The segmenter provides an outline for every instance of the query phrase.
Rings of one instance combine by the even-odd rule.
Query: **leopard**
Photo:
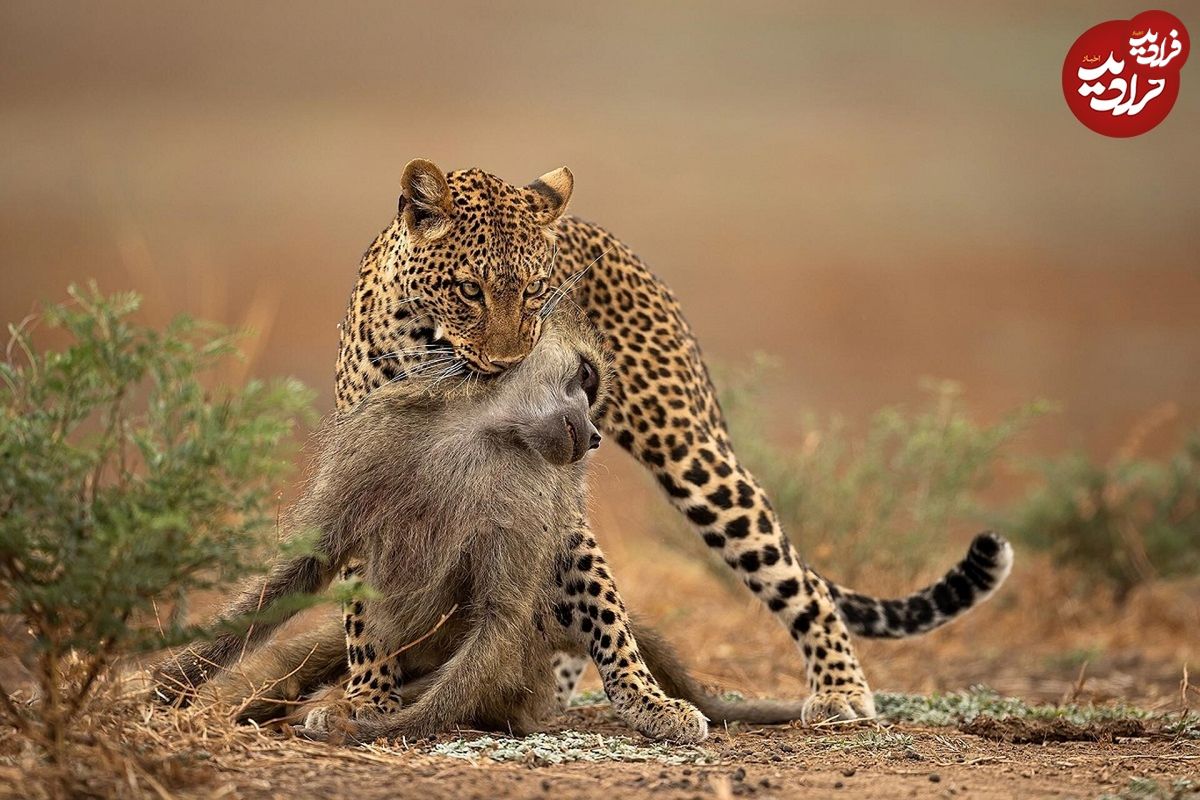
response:
[[[512,184],[477,167],[446,172],[428,159],[413,159],[402,172],[396,213],[365,252],[340,330],[334,394],[337,412],[347,414],[378,388],[418,375],[440,381],[495,375],[522,363],[540,338],[546,318],[561,303],[575,304],[600,329],[614,358],[615,378],[598,427],[654,476],[663,493],[697,535],[784,626],[802,656],[807,693],[803,721],[872,719],[876,703],[850,637],[899,638],[922,634],[955,619],[993,595],[1011,572],[1014,549],[1002,535],[989,530],[974,537],[964,557],[934,582],[903,597],[883,599],[854,591],[822,576],[804,560],[786,533],[762,484],[738,457],[700,346],[672,290],[629,247],[604,228],[567,212],[575,177],[566,166],[550,171],[525,185]],[[565,708],[575,692],[586,661],[563,652],[554,659],[557,701]],[[343,609],[349,651],[382,653],[384,644],[371,641],[355,600]],[[600,587],[602,562],[598,545],[568,586]],[[371,658],[350,664],[353,681],[379,668]],[[594,543],[588,521],[580,518],[577,534]],[[590,621],[602,636],[618,633],[604,630],[605,620]],[[362,567],[351,563],[346,577]]]

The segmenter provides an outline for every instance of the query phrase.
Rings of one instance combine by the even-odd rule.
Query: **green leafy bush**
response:
[[[1,686],[2,708],[11,723],[52,745],[61,743],[65,727],[84,705],[97,678],[115,657],[196,637],[180,616],[158,619],[155,598],[181,600],[188,591],[221,584],[242,573],[248,552],[274,524],[273,490],[289,462],[285,450],[297,419],[310,414],[311,394],[296,381],[252,382],[241,389],[210,393],[202,378],[235,352],[233,333],[216,326],[180,318],[160,332],[140,325],[132,319],[140,300],[133,294],[103,296],[93,287],[70,290],[71,302],[47,308],[40,319],[66,336],[63,349],[35,351],[28,325],[12,327],[7,359],[0,365],[0,613],[19,615],[36,637],[41,697],[36,722],[14,706]]]
[[[1097,463],[1078,453],[1039,462],[1035,469],[1036,489],[1010,514],[1009,527],[1016,538],[1052,553],[1059,562],[1077,567],[1083,575],[1111,587],[1120,601],[1135,585],[1155,578],[1200,573],[1200,430],[1192,433],[1175,454],[1165,459],[1139,458],[1128,451],[1107,464]]]
[[[772,364],[761,356],[752,367],[723,379],[721,400],[740,456],[764,484],[784,525],[805,554],[831,576],[851,584],[865,565],[883,566],[908,578],[933,563],[944,564],[946,553],[945,539],[953,523],[986,518],[978,493],[994,476],[1005,446],[1049,408],[1045,402],[1034,402],[1011,412],[993,425],[978,424],[969,416],[958,385],[949,381],[925,383],[929,403],[915,411],[892,406],[875,413],[860,431],[839,416],[824,421],[811,414],[800,417],[800,444],[780,443],[780,423],[763,415],[761,393]]]

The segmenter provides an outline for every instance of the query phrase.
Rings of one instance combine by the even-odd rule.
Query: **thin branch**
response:
[[[252,703],[265,698],[265,693],[268,692],[280,683],[297,674],[306,664],[309,659],[316,651],[318,645],[314,645],[299,665],[285,675],[265,683],[262,687],[255,688],[251,683],[251,694],[239,707],[235,713],[235,717],[240,716]],[[277,702],[285,703],[290,702],[282,699]]]
[[[421,643],[430,637],[445,624],[445,622],[459,609],[459,604],[455,603],[450,610],[445,613],[432,628],[420,637],[407,644],[404,645],[394,652],[387,656],[387,660],[392,659],[409,649]]]
[[[98,654],[93,661],[85,678],[78,692],[70,703],[65,719],[69,720],[76,714],[85,701],[95,681],[99,676],[102,670],[107,666],[110,652],[116,640],[116,634],[110,634],[101,644]],[[130,611],[122,613],[120,623],[122,627],[127,623]]]

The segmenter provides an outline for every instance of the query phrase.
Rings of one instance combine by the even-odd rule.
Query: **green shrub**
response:
[[[825,421],[811,414],[801,417],[800,444],[780,444],[779,430],[787,427],[763,415],[761,392],[772,364],[760,356],[755,365],[722,381],[721,399],[739,455],[764,485],[784,525],[804,553],[836,580],[853,583],[864,565],[883,566],[909,577],[932,564],[945,564],[945,540],[952,523],[986,518],[978,493],[994,477],[1005,446],[1049,408],[1045,402],[1033,402],[1007,414],[993,425],[976,423],[968,414],[958,385],[948,381],[925,383],[929,402],[915,411],[893,406],[875,413],[860,431],[839,416]]]
[[[1123,454],[1108,464],[1095,463],[1079,452],[1039,462],[1035,468],[1036,488],[1010,515],[1008,526],[1016,538],[1052,553],[1058,562],[1078,568],[1085,577],[1111,587],[1120,601],[1134,585],[1160,577],[1200,573],[1200,431],[1193,432],[1173,456],[1160,460]]]
[[[229,330],[180,318],[160,332],[139,325],[132,319],[139,302],[134,294],[103,296],[94,288],[70,290],[72,302],[47,308],[40,319],[65,333],[65,348],[36,352],[27,326],[12,327],[8,356],[0,366],[0,613],[19,615],[35,635],[41,696],[34,719],[15,706],[1,686],[2,710],[9,722],[47,744],[53,757],[71,720],[85,704],[97,678],[114,658],[197,636],[180,617],[158,619],[155,598],[181,599],[190,590],[218,585],[242,573],[248,548],[260,543],[274,521],[273,489],[289,462],[284,451],[297,419],[310,413],[311,394],[295,381],[251,382],[242,389],[210,393],[201,378],[237,350]]]

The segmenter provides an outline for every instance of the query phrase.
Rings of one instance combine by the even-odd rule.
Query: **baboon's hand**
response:
[[[306,715],[303,728],[315,732],[327,732],[339,727],[344,727],[344,723],[347,718],[346,710],[341,704],[331,704],[318,706],[310,709]]]
[[[706,738],[708,731],[707,719],[695,706],[684,700],[665,697],[661,700],[645,704],[639,704],[627,717],[628,723],[644,735],[653,739],[670,741],[682,744],[692,744],[700,742]]]
[[[332,739],[329,731],[304,726],[291,728],[296,737],[311,741],[328,742]]]

